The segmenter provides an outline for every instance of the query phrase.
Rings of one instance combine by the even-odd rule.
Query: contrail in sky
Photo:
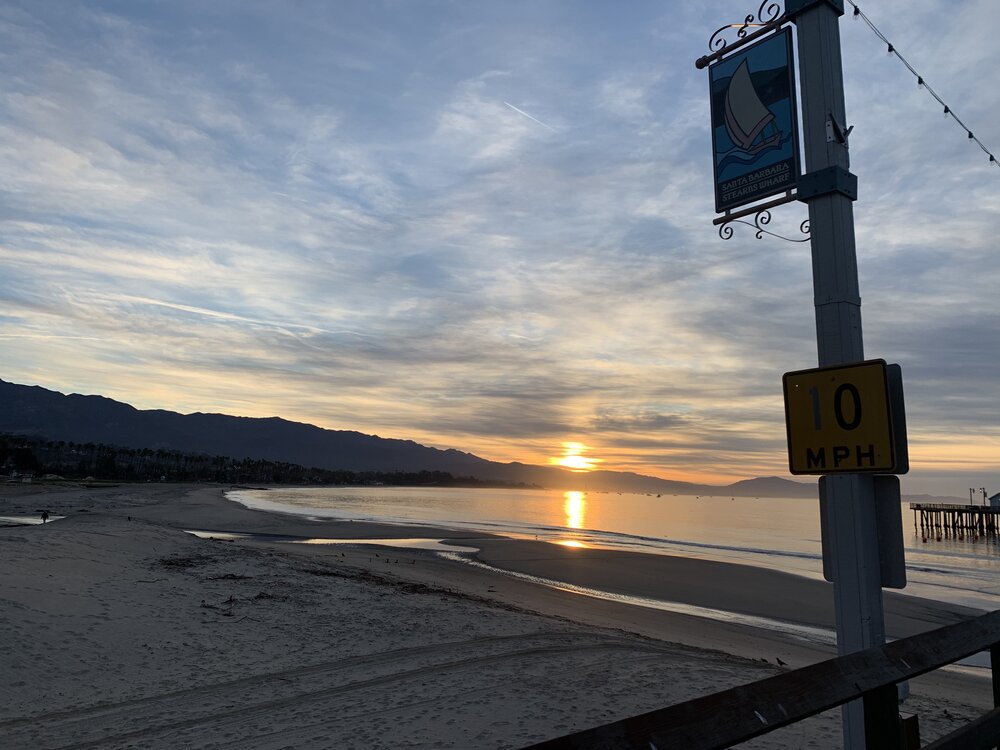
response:
[[[228,312],[193,306],[161,300],[124,294],[108,295],[108,298],[166,308],[234,322],[240,322],[268,326],[283,332],[288,333],[285,329],[303,329],[313,333],[319,333],[337,335],[350,335],[365,338],[370,338],[367,334],[350,330],[330,330],[308,325],[246,317]]]
[[[504,104],[516,112],[553,132],[557,131],[552,127],[520,109],[509,103],[504,100]]]

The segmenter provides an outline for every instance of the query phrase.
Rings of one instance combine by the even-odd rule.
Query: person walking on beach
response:
[[[43,510],[41,513],[42,524],[46,523],[49,517],[47,510]]]

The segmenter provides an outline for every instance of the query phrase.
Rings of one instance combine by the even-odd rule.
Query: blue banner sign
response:
[[[791,28],[786,29],[746,47],[709,67],[716,207],[720,213],[795,188],[799,175],[799,152]]]

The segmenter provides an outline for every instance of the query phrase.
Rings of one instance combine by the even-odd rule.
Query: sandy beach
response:
[[[514,748],[766,677],[832,656],[833,648],[767,628],[587,596],[440,557],[429,551],[352,544],[310,545],[263,539],[228,541],[196,538],[182,529],[347,539],[437,537],[478,550],[477,559],[488,566],[585,587],[827,628],[833,619],[829,584],[758,568],[675,557],[567,548],[547,543],[478,536],[465,532],[342,521],[318,521],[247,509],[224,498],[222,487],[140,485],[97,488],[0,486],[0,516],[37,515],[41,509],[66,518],[43,525],[0,527],[0,675],[0,746],[7,748]],[[919,713],[924,743],[992,707],[988,680],[956,669],[915,680],[903,710]],[[977,614],[892,592],[885,598],[889,634],[900,638]],[[833,712],[750,743],[746,747],[825,748],[840,744],[839,713]]]

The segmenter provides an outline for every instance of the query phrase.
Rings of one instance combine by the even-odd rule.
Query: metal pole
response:
[[[786,0],[786,13],[793,16],[797,32],[806,175],[805,190],[800,182],[799,196],[808,203],[810,225],[819,366],[858,362],[864,359],[852,200],[853,177],[850,173],[846,139],[843,135],[846,123],[838,16],[843,14],[843,0]],[[841,655],[884,644],[885,636],[873,479],[870,475],[828,475],[824,547],[828,546],[833,569],[838,651]],[[860,700],[843,706],[844,745],[851,750],[865,748],[864,712]]]

